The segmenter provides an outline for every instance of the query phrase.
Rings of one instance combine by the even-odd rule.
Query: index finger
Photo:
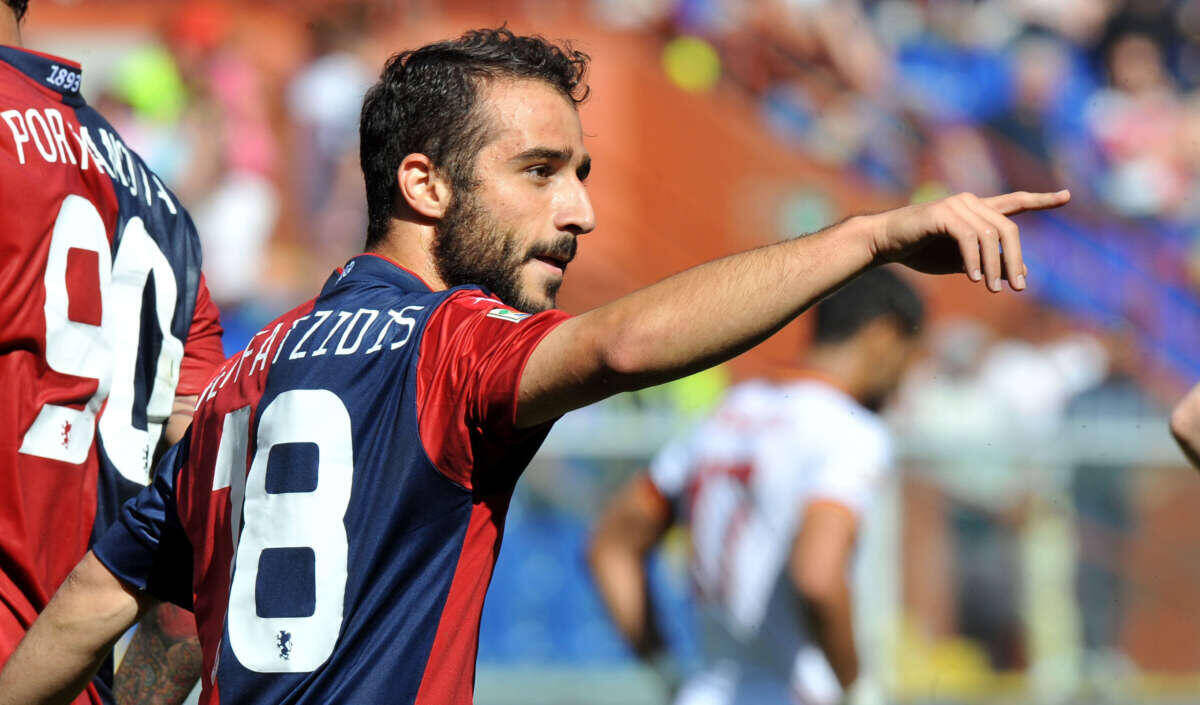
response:
[[[1022,256],[1019,228],[1012,220],[996,211],[977,199],[967,199],[967,206],[988,222],[997,231],[1005,272],[1005,276],[1013,290],[1021,290],[1025,288],[1025,268]]]
[[[982,199],[984,203],[1004,215],[1011,215],[1027,211],[1048,209],[1059,207],[1070,201],[1071,195],[1069,190],[1064,189],[1057,192],[1047,193],[1013,192]]]

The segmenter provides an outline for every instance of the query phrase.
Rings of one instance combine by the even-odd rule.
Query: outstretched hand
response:
[[[983,281],[992,292],[1001,291],[1001,280],[1007,280],[1014,290],[1024,290],[1027,270],[1023,261],[1018,227],[1008,216],[1028,211],[1057,208],[1070,201],[1070,191],[1064,190],[1053,193],[1015,192],[984,198],[968,193],[962,193],[933,202],[914,205],[870,216],[878,221],[873,233],[873,253],[877,260],[899,262],[924,273],[937,274],[965,273],[974,281]]]

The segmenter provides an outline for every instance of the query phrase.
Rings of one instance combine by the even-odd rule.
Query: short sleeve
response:
[[[159,462],[153,482],[125,504],[117,520],[92,548],[95,555],[112,573],[124,582],[161,600],[167,601],[192,610],[192,548],[179,519],[174,493],[175,479],[186,461],[188,444],[191,436],[189,432],[182,441],[171,448]]]
[[[418,362],[417,387],[418,421],[422,442],[431,460],[444,475],[467,488],[473,488],[480,472],[523,468],[553,423],[519,431],[515,425],[520,378],[529,357],[545,336],[570,316],[556,309],[536,314],[519,313],[476,290],[460,290],[451,295],[431,315],[423,334]]]
[[[830,500],[843,505],[859,515],[866,511],[872,498],[885,479],[892,461],[890,439],[886,431],[874,428],[852,434],[853,438],[847,437],[841,442],[829,444],[812,479],[807,497],[808,501],[821,500]]]
[[[213,374],[225,359],[222,343],[222,328],[219,322],[219,312],[211,297],[204,276],[200,276],[194,312],[187,339],[184,346],[184,355],[180,370],[180,376],[175,395],[182,396],[196,395],[201,392]]]

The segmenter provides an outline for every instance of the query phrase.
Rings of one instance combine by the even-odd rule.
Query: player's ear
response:
[[[414,212],[431,219],[439,220],[443,217],[449,205],[451,194],[450,184],[434,166],[430,157],[420,153],[410,153],[402,160],[398,168],[398,187],[401,197]]]

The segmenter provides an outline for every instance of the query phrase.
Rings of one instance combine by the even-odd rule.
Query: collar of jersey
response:
[[[363,253],[351,259],[344,265],[333,272],[327,287],[335,286],[354,277],[365,276],[388,281],[399,285],[408,290],[423,292],[430,292],[434,289],[412,271],[385,256],[374,253]]]
[[[776,387],[785,387],[795,385],[815,384],[826,388],[852,401],[857,405],[861,405],[845,387],[843,383],[831,375],[809,367],[779,366],[772,369],[764,376],[764,380]]]
[[[77,80],[82,74],[82,67],[76,62],[56,56],[18,47],[0,45],[0,60],[12,66],[41,86],[67,98],[82,102],[78,88],[71,90],[64,89],[61,71],[75,74]],[[79,85],[79,80],[69,82],[75,86]]]

